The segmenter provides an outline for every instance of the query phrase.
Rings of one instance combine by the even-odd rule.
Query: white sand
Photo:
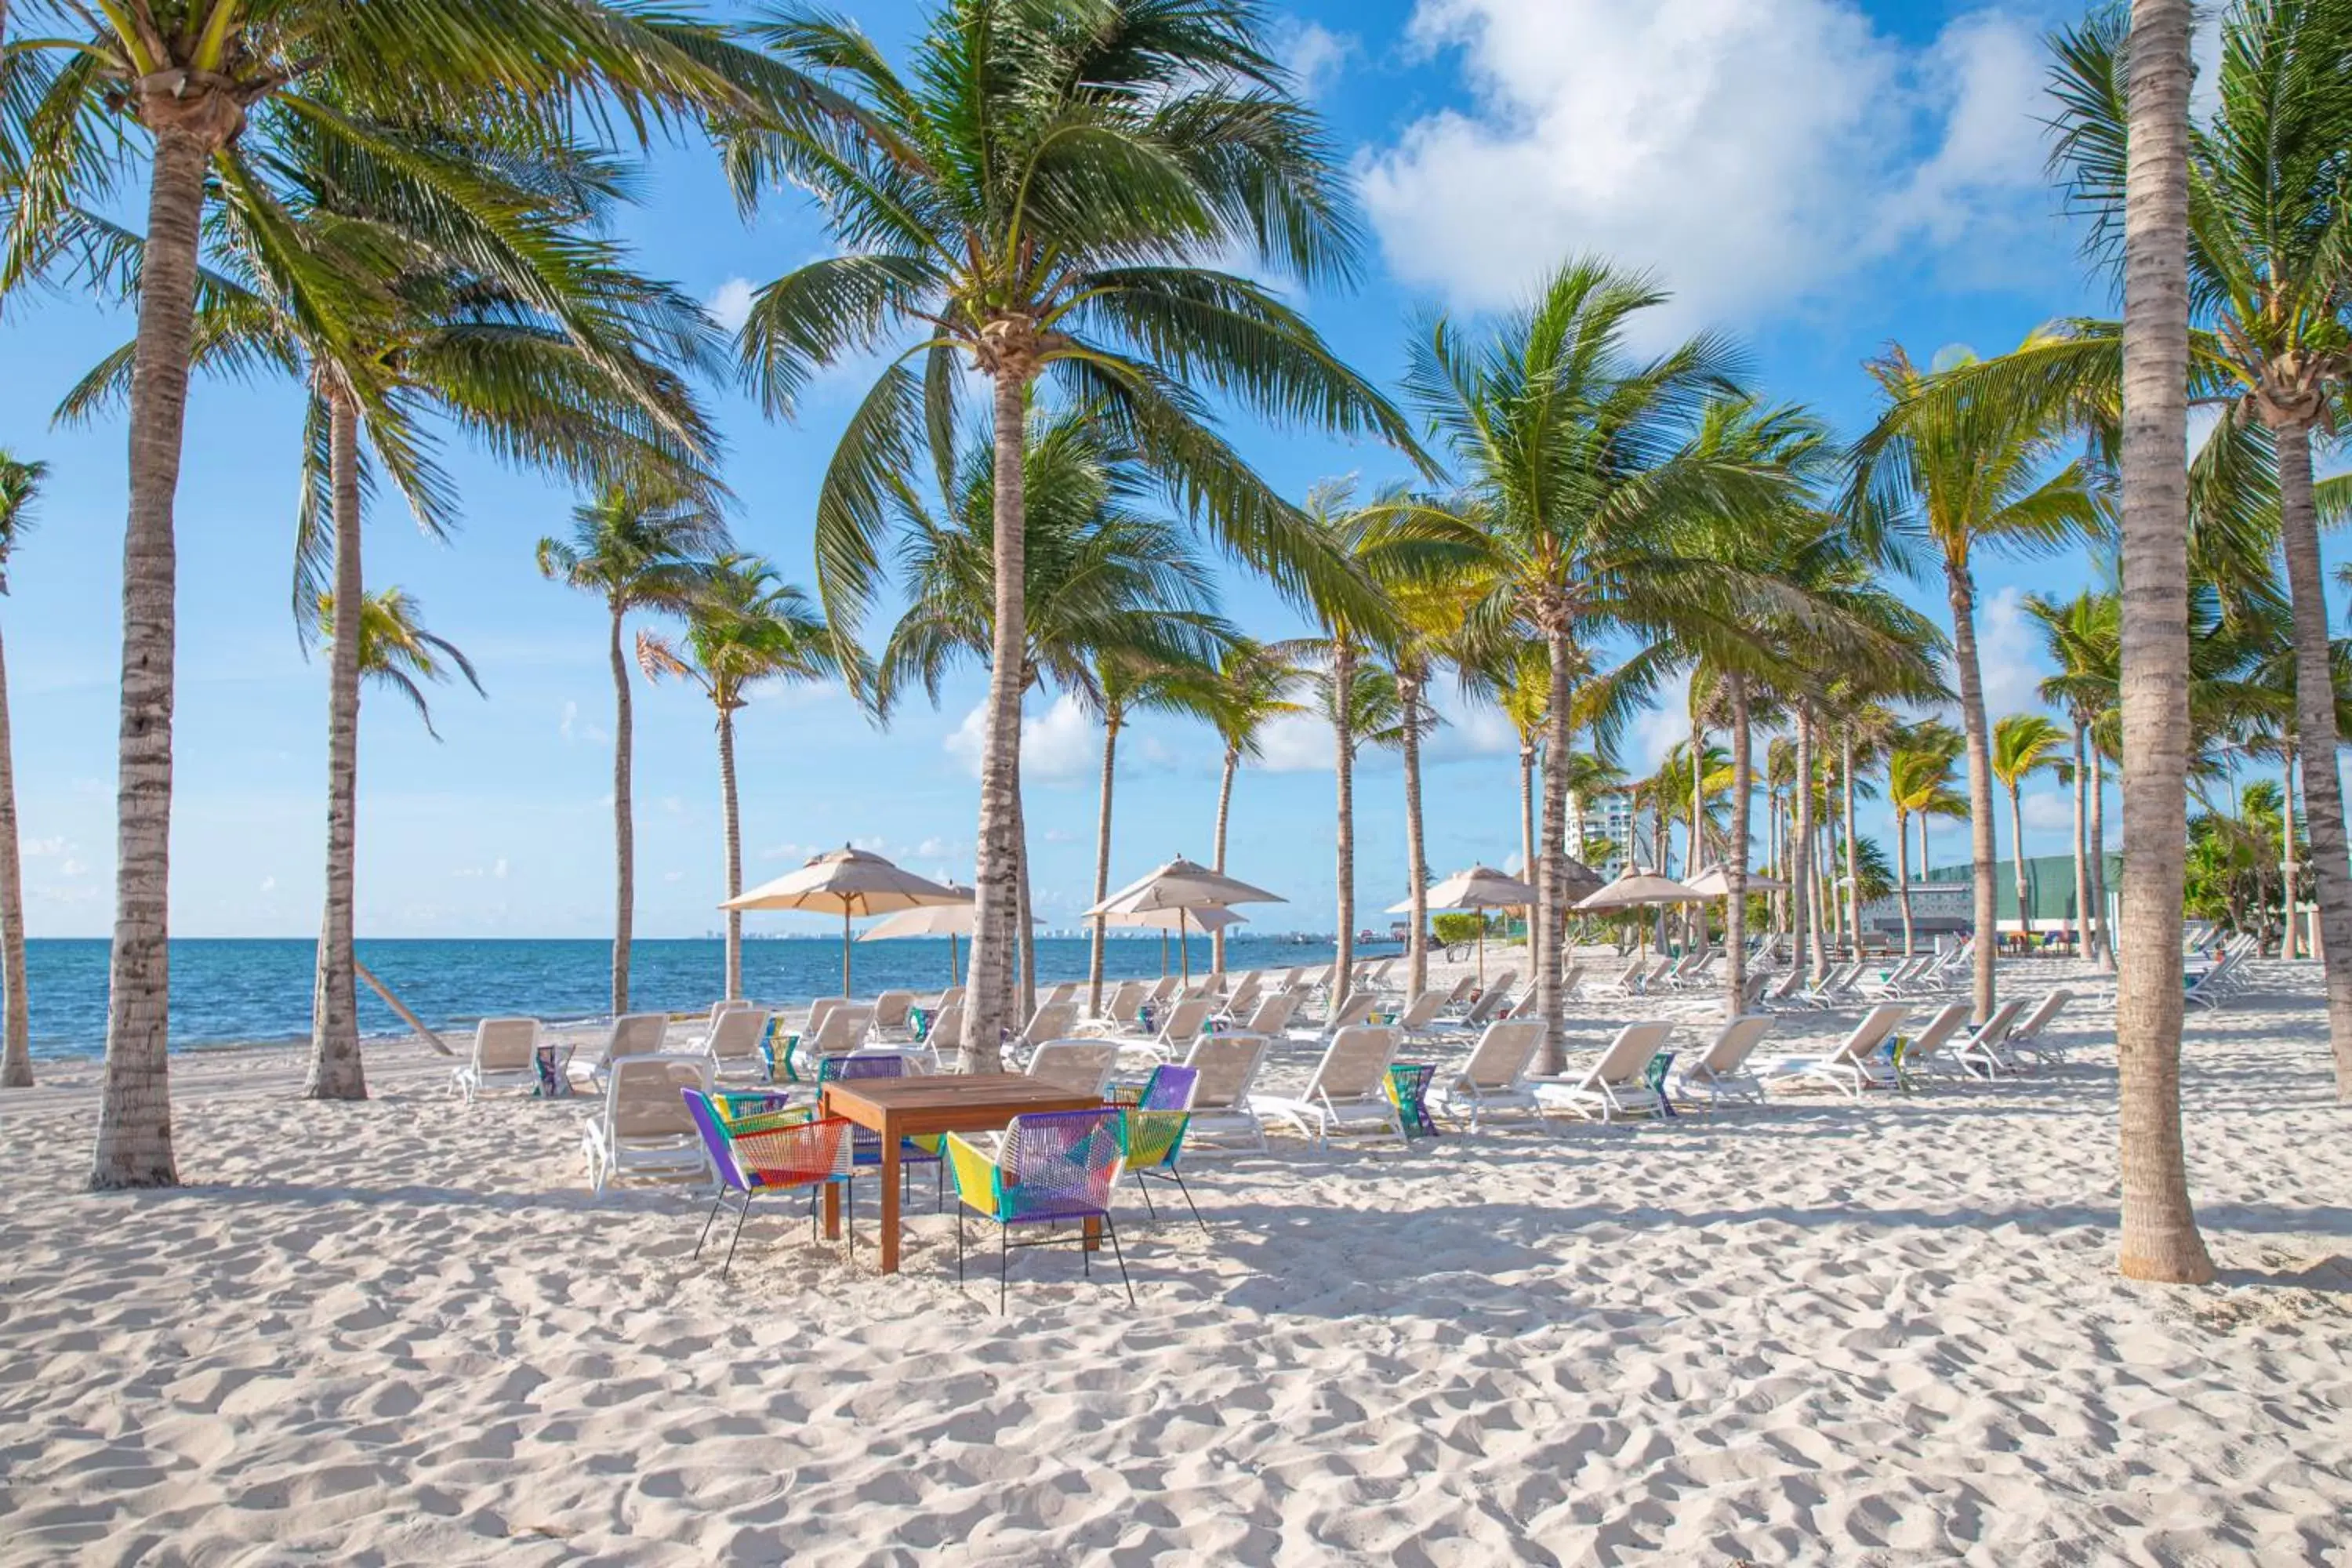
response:
[[[2347,1563],[2352,1546],[2352,1118],[2332,1105],[2310,967],[2266,965],[2239,1007],[2194,1021],[2185,1080],[2191,1170],[2225,1281],[2202,1289],[2134,1288],[2114,1276],[2113,1061],[2104,987],[2063,1025],[2088,1050],[2061,1077],[1846,1107],[1819,1100],[1663,1125],[1509,1133],[1194,1165],[1213,1236],[1136,1213],[1125,1226],[1140,1309],[1062,1249],[1016,1261],[1011,1316],[995,1315],[992,1281],[956,1292],[948,1221],[919,1214],[898,1279],[875,1275],[870,1190],[854,1264],[785,1206],[748,1230],[731,1284],[688,1259],[702,1207],[682,1194],[640,1191],[593,1203],[577,1151],[584,1102],[458,1105],[441,1092],[446,1066],[412,1045],[373,1049],[371,1104],[303,1106],[289,1050],[219,1053],[174,1062],[182,1191],[84,1194],[95,1068],[49,1067],[44,1088],[0,1105],[0,1559],[9,1563],[554,1562],[1629,1562]],[[1613,1020],[1598,1004],[1579,1023],[1585,1044]]]

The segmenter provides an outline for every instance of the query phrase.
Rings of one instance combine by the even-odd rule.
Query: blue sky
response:
[[[1759,384],[1854,429],[1871,408],[1860,363],[1891,340],[1924,357],[1954,343],[1995,352],[2048,317],[2104,306],[2042,173],[2040,35],[2060,14],[2036,5],[1694,0],[1329,0],[1282,7],[1280,40],[1355,165],[1372,244],[1363,288],[1304,302],[1345,356],[1374,376],[1393,377],[1415,312],[1507,307],[1539,272],[1580,250],[1655,268],[1676,295],[1661,331],[1718,325],[1749,344]],[[568,524],[565,489],[457,453],[467,524],[450,544],[425,541],[394,506],[371,514],[369,585],[402,584],[479,666],[488,700],[453,689],[436,700],[438,745],[394,701],[373,699],[363,719],[360,927],[362,935],[599,935],[610,930],[610,690],[599,605],[537,577],[532,542]],[[194,395],[179,512],[181,575],[173,931],[187,935],[299,935],[315,930],[322,826],[324,668],[303,659],[286,610],[299,407],[292,387],[210,384]],[[128,316],[70,300],[30,300],[0,322],[0,441],[53,465],[41,528],[19,550],[5,617],[32,934],[102,935],[110,926],[124,432],[117,420],[74,431],[48,427],[58,395],[130,330]],[[978,673],[877,732],[835,690],[766,693],[740,721],[748,879],[778,875],[814,849],[855,839],[929,873],[970,876]],[[721,886],[715,759],[708,705],[674,684],[637,692],[639,932],[660,936],[709,931]],[[730,312],[748,289],[825,250],[807,204],[780,197],[747,226],[701,150],[666,150],[652,162],[646,205],[625,224],[646,265]],[[1300,907],[1266,911],[1271,928],[1328,929],[1333,886],[1328,732],[1288,726],[1238,785],[1231,865]],[[853,369],[822,381],[796,426],[771,425],[730,388],[712,393],[729,441],[738,541],[808,583],[812,501],[832,441],[863,384]],[[1098,734],[1072,706],[1040,700],[1032,710],[1028,806],[1040,912],[1062,924],[1089,894]],[[1217,749],[1199,728],[1146,722],[1127,743],[1115,824],[1114,883],[1173,853],[1208,854]],[[1456,709],[1429,767],[1431,857],[1436,872],[1517,854],[1517,784],[1500,721]],[[2083,563],[1992,563],[1980,571],[1987,673],[1995,713],[2027,706],[2040,669],[2015,602],[2023,590],[2069,588]],[[1401,785],[1393,762],[1371,759],[1358,787],[1359,902],[1376,909],[1403,896]],[[1242,447],[1292,494],[1325,476],[1401,474],[1384,451],[1238,426]],[[1259,636],[1290,635],[1296,621],[1265,589],[1234,580],[1227,613]],[[2051,784],[2029,805],[2031,848],[2063,852],[2067,805]],[[918,5],[859,0],[851,12],[893,47],[918,25]],[[1682,728],[1670,711],[1633,736],[1626,762],[1642,769]]]

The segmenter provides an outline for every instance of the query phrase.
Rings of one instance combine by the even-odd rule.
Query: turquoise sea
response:
[[[600,940],[449,940],[361,941],[359,958],[431,1027],[462,1030],[482,1016],[521,1012],[551,1021],[600,1016],[609,1009],[610,943]],[[306,939],[184,939],[171,942],[171,1041],[174,1049],[308,1037],[315,944]],[[103,1049],[109,944],[105,940],[35,939],[26,943],[33,1053],[47,1058],[94,1055]],[[700,1010],[720,994],[724,943],[714,939],[639,941],[633,945],[632,1004],[648,1009]],[[745,991],[762,1003],[800,1005],[841,989],[839,938],[793,937],[745,942]],[[860,995],[895,987],[935,992],[947,983],[950,949],[946,939],[908,939],[853,944],[854,986]],[[1229,940],[1228,964],[1238,968],[1328,962],[1332,945],[1251,935]],[[1116,938],[1107,947],[1106,972],[1117,979],[1161,973],[1161,942],[1146,936]],[[1037,946],[1040,981],[1083,978],[1087,969],[1088,942],[1083,938],[1040,938]],[[373,1035],[404,1032],[399,1021],[364,984],[359,992],[362,1029]],[[1190,943],[1195,971],[1209,963],[1210,942],[1197,936]]]

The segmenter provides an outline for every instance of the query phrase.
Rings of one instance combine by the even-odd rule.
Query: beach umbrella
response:
[[[1163,978],[1167,969],[1168,945],[1167,931],[1184,930],[1187,921],[1210,933],[1245,922],[1246,918],[1223,906],[1209,905],[1192,909],[1160,910],[1106,914],[1099,918],[1108,926],[1160,930]]]
[[[843,996],[851,994],[851,920],[856,917],[891,913],[930,906],[962,906],[973,897],[971,891],[943,886],[905,870],[881,856],[846,846],[812,858],[801,868],[722,904],[721,909],[838,912],[842,920]]]
[[[1189,984],[1189,951],[1181,943],[1191,911],[1244,902],[1283,902],[1284,898],[1179,857],[1084,911],[1087,918],[1169,910],[1178,911],[1177,926],[1185,982]]]
[[[1578,900],[1601,889],[1607,880],[1587,864],[1572,857],[1562,857],[1563,881],[1561,894],[1564,899]]]
[[[1594,912],[1617,910],[1634,907],[1700,901],[1705,896],[1687,885],[1658,874],[1631,868],[1572,906],[1578,910]]]
[[[1711,865],[1686,884],[1692,891],[1707,900],[1727,898],[1730,890],[1727,873],[1720,865]],[[1786,883],[1751,869],[1747,875],[1744,890],[1748,893],[1763,893],[1784,890]]]
[[[944,886],[961,896],[961,903],[925,906],[900,911],[880,921],[857,934],[858,942],[945,935],[950,942],[950,986],[959,983],[957,938],[972,936],[977,917],[974,889],[950,882]],[[1044,923],[1041,917],[1033,917],[1032,925]]]
[[[1425,895],[1426,907],[1433,910],[1482,910],[1491,908],[1526,907],[1536,901],[1536,889],[1528,884],[1481,864],[1475,865],[1430,887]],[[1484,985],[1483,952],[1484,921],[1482,916],[1477,941],[1477,977],[1482,990]],[[1390,908],[1389,913],[1410,913],[1413,905],[1410,900]]]

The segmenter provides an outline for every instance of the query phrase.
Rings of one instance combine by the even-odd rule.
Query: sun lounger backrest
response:
[[[962,1029],[963,1009],[960,1001],[942,1006],[934,1017],[923,1041],[934,1051],[959,1050],[962,1047]]]
[[[1718,1075],[1738,1071],[1760,1040],[1769,1032],[1774,1021],[1771,1016],[1764,1014],[1744,1014],[1726,1023],[1703,1057],[1702,1065],[1707,1072]]]
[[[1872,1007],[1849,1035],[1832,1054],[1831,1060],[1838,1062],[1859,1062],[1877,1050],[1908,1010],[1906,1005],[1898,1003],[1884,1003]]]
[[[801,1047],[801,1054],[813,1058],[849,1053],[862,1042],[871,1024],[873,1008],[869,1004],[838,1003],[824,1015],[822,1025]]]
[[[1171,1045],[1185,1045],[1201,1032],[1213,1006],[1212,999],[1204,997],[1192,997],[1180,1002],[1170,1011],[1158,1036],[1159,1040]]]
[[[1153,985],[1148,998],[1154,1002],[1164,1002],[1174,994],[1181,981],[1180,975],[1164,975]]]
[[[710,1036],[708,1049],[714,1058],[734,1060],[756,1058],[771,1016],[767,1009],[745,1005],[721,1015]]]
[[[2025,1041],[2034,1039],[2072,999],[2072,993],[2063,987],[2048,993],[2024,1019],[2011,1029],[2007,1037],[2012,1040]]]
[[[1426,1027],[1450,998],[1448,994],[1431,990],[1423,992],[1412,999],[1399,1016],[1398,1026],[1408,1031],[1416,1031]]]
[[[1464,1070],[1464,1076],[1481,1089],[1503,1089],[1513,1085],[1524,1074],[1542,1039],[1546,1025],[1539,1019],[1497,1021],[1486,1026]]]
[[[1078,1005],[1075,1000],[1053,999],[1042,1004],[1031,1018],[1023,1037],[1024,1043],[1033,1045],[1042,1041],[1054,1039],[1068,1034],[1077,1016]]]
[[[1299,985],[1306,974],[1305,966],[1296,965],[1288,967],[1275,988],[1278,991],[1292,989]]]
[[[514,1072],[531,1066],[541,1027],[537,1019],[525,1017],[504,1017],[481,1019],[477,1026],[472,1058],[476,1068],[487,1072]]]
[[[1588,1076],[1587,1083],[1618,1085],[1640,1080],[1652,1058],[1671,1037],[1675,1026],[1671,1021],[1644,1021],[1623,1026]]]
[[[1228,1011],[1236,1014],[1245,1011],[1255,1005],[1262,988],[1260,978],[1254,973],[1243,979],[1234,989],[1227,1003]]]
[[[1378,997],[1369,990],[1357,992],[1329,1022],[1328,1028],[1334,1034],[1342,1029],[1362,1024],[1377,1005]]]
[[[623,1016],[614,1021],[605,1052],[605,1060],[612,1061],[626,1057],[653,1054],[661,1052],[666,1039],[668,1024],[667,1015],[659,1013],[639,1013]],[[680,1101],[680,1115],[685,1114]]]
[[[1301,993],[1294,989],[1286,989],[1260,999],[1245,1026],[1247,1032],[1270,1037],[1281,1035],[1289,1026],[1301,1001]]]
[[[1105,1016],[1118,1023],[1132,1023],[1138,1018],[1142,1003],[1150,994],[1150,984],[1143,981],[1129,981],[1118,984],[1105,1003]]]
[[[1200,1073],[1192,1108],[1197,1111],[1226,1111],[1235,1110],[1245,1101],[1271,1043],[1265,1037],[1246,1033],[1196,1037],[1183,1063]]]
[[[1938,1010],[1906,1047],[1907,1057],[1914,1059],[1926,1057],[1938,1048],[1965,1025],[1972,1005],[1966,1002],[1954,1002]]]
[[[1506,967],[1497,972],[1493,980],[1480,990],[1480,999],[1482,1003],[1486,995],[1500,993],[1507,996],[1518,978],[1516,967]],[[1572,972],[1576,972],[1580,966],[1570,963],[1568,967]]]
[[[2013,997],[2000,1005],[1983,1025],[1971,1032],[1970,1044],[1979,1047],[1998,1047],[2005,1040],[2026,1004],[2024,998]]]
[[[1310,988],[1320,989],[1328,985],[1336,965],[1327,963],[1313,972],[1306,980],[1306,984]]]
[[[1325,1051],[1309,1084],[1307,1098],[1311,1100],[1318,1093],[1334,1101],[1368,1099],[1378,1090],[1398,1048],[1399,1033],[1391,1027],[1360,1025],[1339,1030]]]
[[[915,1000],[913,993],[902,990],[884,991],[874,1003],[874,1026],[882,1028],[900,1028],[906,1024],[908,1012]]]
[[[845,999],[838,996],[826,996],[814,999],[802,1031],[804,1036],[813,1038],[822,1030],[826,1020],[833,1010],[843,1004]]]
[[[960,1005],[965,999],[966,988],[959,984],[945,989],[939,996],[934,1004],[934,1007],[942,1012],[949,1007]]]
[[[607,1087],[606,1117],[610,1131],[618,1141],[697,1135],[697,1130],[680,1092],[687,1089],[707,1090],[709,1083],[708,1058],[657,1054],[634,1056],[615,1061]]]
[[[1115,1042],[1058,1039],[1039,1043],[1030,1062],[1029,1077],[1080,1095],[1099,1096],[1115,1066],[1118,1049]]]
[[[1444,994],[1441,1005],[1451,1005],[1467,999],[1477,987],[1477,977],[1474,973],[1462,975],[1448,992]]]

